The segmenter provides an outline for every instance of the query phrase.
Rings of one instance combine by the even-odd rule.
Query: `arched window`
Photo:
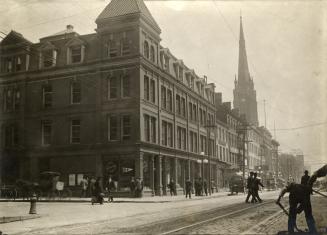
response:
[[[151,46],[150,51],[150,60],[153,62],[155,62],[155,50],[153,46]]]
[[[144,41],[144,56],[147,58],[149,58],[149,45],[147,41]]]

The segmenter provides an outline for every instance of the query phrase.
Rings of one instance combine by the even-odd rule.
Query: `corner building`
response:
[[[60,180],[73,190],[78,189],[80,181],[84,175],[100,176],[105,180],[111,175],[118,183],[118,190],[121,195],[128,194],[130,177],[139,177],[144,180],[144,195],[165,195],[170,178],[175,180],[178,193],[182,192],[187,178],[194,179],[201,176],[218,184],[218,170],[220,162],[215,153],[215,137],[214,128],[207,128],[215,123],[214,83],[208,83],[206,77],[200,77],[167,49],[160,45],[160,29],[142,0],[112,0],[96,20],[96,33],[85,35],[79,35],[70,24],[61,32],[40,39],[40,43],[32,43],[13,30],[0,42],[1,77],[0,84],[2,106],[0,115],[2,139],[1,148],[1,179],[3,183],[11,183],[18,179],[37,180],[41,171],[57,171],[61,173]],[[204,164],[204,159],[209,159],[209,163]]]

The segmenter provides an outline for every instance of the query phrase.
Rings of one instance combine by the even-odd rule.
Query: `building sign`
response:
[[[105,168],[105,169],[108,174],[112,174],[116,173],[116,172],[118,168],[118,164],[116,162],[110,161],[106,163]]]

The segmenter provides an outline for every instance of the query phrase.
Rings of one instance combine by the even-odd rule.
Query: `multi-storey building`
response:
[[[289,181],[293,181],[297,183],[300,183],[301,179],[302,174],[303,176],[304,170],[304,165],[303,154],[287,153],[281,153],[279,156],[279,162],[280,170],[281,174],[280,175],[284,180]]]
[[[39,43],[32,43],[15,31],[10,32],[0,43],[1,75],[0,85],[2,102],[1,117],[2,142],[1,151],[2,181],[11,182],[18,178],[37,180],[40,172],[49,170],[60,172],[65,185],[75,189],[84,175],[100,176],[105,179],[111,176],[118,182],[118,191],[122,192],[127,191],[131,177],[140,177],[144,180],[145,191],[158,195],[165,193],[167,184],[173,178],[181,190],[187,177],[193,179],[201,176],[218,182],[220,159],[215,153],[215,130],[210,126],[215,125],[216,116],[214,93],[215,85],[208,82],[206,77],[200,77],[167,49],[160,45],[160,36],[161,30],[142,0],[112,0],[96,20],[97,27],[95,34],[79,35],[70,24],[61,32],[40,39]],[[203,167],[205,157],[210,161]]]

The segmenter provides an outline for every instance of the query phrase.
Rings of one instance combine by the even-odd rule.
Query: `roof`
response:
[[[6,35],[0,43],[1,45],[10,44],[20,43],[33,44],[33,43],[28,40],[25,38],[24,38],[22,34],[17,32],[13,30],[11,32]]]
[[[142,15],[144,17],[154,26],[160,30],[160,28],[152,16],[150,12],[143,1],[144,0],[111,0],[111,1],[106,7],[100,14],[97,18],[96,21],[97,22],[101,20],[107,19],[119,16],[121,16],[138,13]]]

